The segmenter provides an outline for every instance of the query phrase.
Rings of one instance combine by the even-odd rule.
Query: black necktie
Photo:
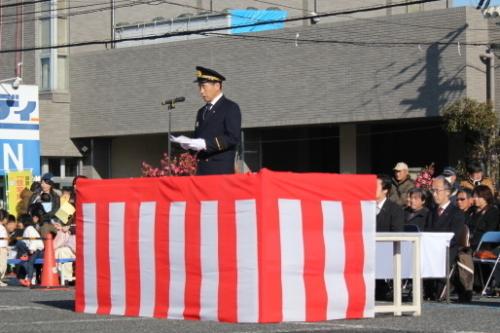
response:
[[[211,103],[207,103],[204,107],[203,113],[202,115],[202,119],[205,120],[212,106],[212,104]]]

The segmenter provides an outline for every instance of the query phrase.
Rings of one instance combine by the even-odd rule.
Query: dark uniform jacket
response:
[[[404,210],[405,216],[405,224],[412,224],[418,226],[419,230],[423,231],[427,222],[431,215],[429,209],[425,207],[423,207],[417,211],[413,211],[410,207]]]
[[[203,117],[204,107],[198,110],[195,128],[195,137],[204,139],[206,143],[206,149],[198,153],[198,166],[197,175],[226,174],[230,174],[234,173],[235,157],[237,147],[240,141],[241,123],[241,115],[239,107],[236,103],[222,96],[205,115],[205,120]]]
[[[450,242],[450,265],[453,263],[458,252],[459,244],[459,238],[464,229],[465,221],[465,215],[459,208],[455,206],[450,203],[442,213],[441,215],[438,215],[438,205],[432,212],[432,218],[428,220],[428,222],[424,231],[433,232],[453,232],[454,236]]]
[[[404,213],[402,208],[397,204],[387,198],[382,207],[376,218],[376,232],[399,232],[403,231],[404,219]]]

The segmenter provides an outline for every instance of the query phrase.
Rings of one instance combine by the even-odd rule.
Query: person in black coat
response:
[[[452,187],[450,183],[442,176],[438,176],[433,180],[432,191],[431,189],[436,206],[432,213],[432,217],[428,222],[425,228],[425,231],[434,232],[453,232],[454,236],[450,242],[450,263],[453,263],[457,253],[458,247],[458,239],[464,228],[465,222],[465,215],[460,209],[451,203],[450,199]]]
[[[402,207],[389,199],[392,183],[391,178],[386,175],[377,175],[376,202],[376,210],[377,214],[376,219],[376,232],[399,232],[403,231],[404,217],[404,213]],[[390,285],[387,281],[381,280],[376,280],[375,289],[375,296],[376,300],[391,300],[393,296],[391,290]]]
[[[472,197],[472,190],[463,188],[458,190],[456,198],[456,204],[458,208],[464,212],[466,225],[468,226],[471,234],[473,229],[471,224],[472,218],[475,212],[476,208],[474,204],[474,201]]]
[[[432,192],[434,201],[436,205],[431,213],[433,218],[429,219],[424,231],[429,232],[453,232],[454,234],[450,242],[449,255],[449,265],[455,264],[460,244],[459,243],[460,237],[464,230],[465,222],[465,215],[460,209],[451,203],[450,198],[452,190],[451,185],[444,176],[439,176],[433,179],[431,192]],[[432,300],[438,299],[445,284],[443,280],[431,280],[426,281],[424,285],[424,292],[426,297]]]
[[[478,185],[473,191],[473,198],[476,210],[471,217],[470,225],[471,233],[471,247],[475,250],[482,236],[489,231],[499,231],[499,211],[494,202],[493,194],[488,186],[484,185]]]
[[[241,128],[241,114],[239,105],[224,96],[222,90],[222,83],[226,78],[214,70],[198,66],[196,69],[196,82],[198,83],[200,95],[207,104],[199,109],[197,114],[194,134],[195,138],[191,139],[187,142],[179,142],[183,148],[193,150],[198,152],[198,164],[197,175],[232,174],[235,172],[235,161],[236,151],[240,142]]]
[[[408,193],[409,198],[410,202],[410,206],[405,209],[405,225],[415,225],[418,227],[419,231],[423,231],[427,222],[431,215],[429,209],[425,206],[427,201],[427,197],[425,191],[420,188],[412,188]]]
[[[402,208],[397,204],[388,198],[392,184],[390,177],[383,175],[377,175],[377,189],[376,196],[377,206],[376,229],[377,232],[398,232],[403,231],[404,219],[404,213]]]

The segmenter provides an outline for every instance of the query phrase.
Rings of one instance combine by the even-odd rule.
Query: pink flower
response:
[[[141,164],[142,177],[147,177],[176,176],[192,175],[196,174],[197,164],[197,160],[196,155],[193,155],[187,152],[181,154],[172,158],[166,153],[163,153],[162,157],[160,160],[160,168],[155,168],[143,161]]]

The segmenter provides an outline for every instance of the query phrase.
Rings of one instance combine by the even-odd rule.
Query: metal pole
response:
[[[111,44],[111,48],[115,48],[115,42],[114,44],[115,38],[115,0],[111,0],[111,39],[112,40]]]
[[[171,142],[170,138],[171,128],[171,119],[172,109],[169,108],[168,113],[169,122],[168,129],[168,150],[167,150],[169,158],[171,158]]]

